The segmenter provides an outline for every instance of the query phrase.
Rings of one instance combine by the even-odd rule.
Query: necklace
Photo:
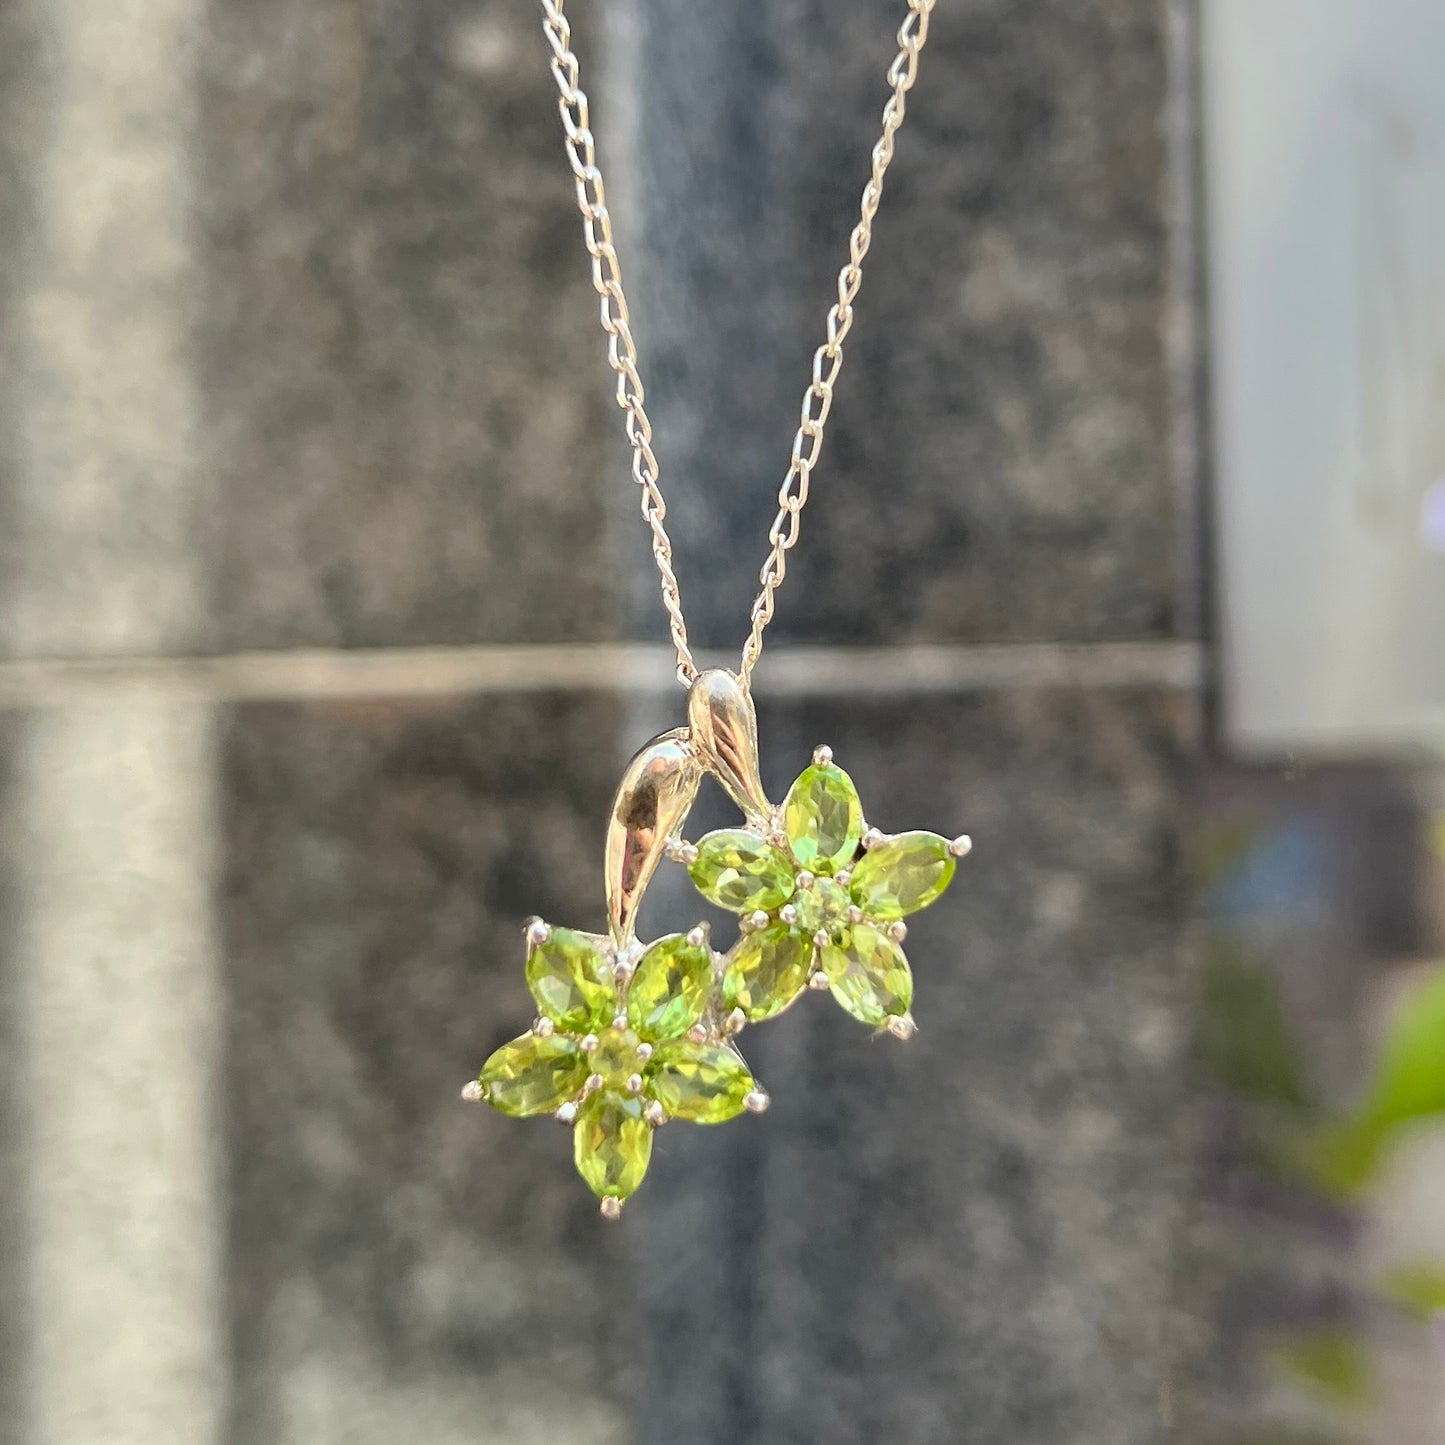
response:
[[[829,993],[853,1018],[904,1041],[915,1033],[912,972],[902,950],[907,916],[938,900],[971,842],[919,830],[891,835],[867,825],[854,783],[822,746],[777,807],[761,785],[751,681],[809,497],[883,187],[936,0],[908,0],[869,176],[802,406],[738,670],[698,669],[690,649],[637,355],[589,113],[563,0],[541,0],[564,133],[612,370],[677,661],[677,678],[687,690],[687,724],[653,739],[628,763],[608,823],[604,869],[609,932],[599,936],[530,919],[525,928],[527,983],[540,1013],[530,1031],[494,1052],[462,1094],[516,1117],[550,1114],[573,1131],[575,1166],[613,1220],[642,1182],[649,1165],[654,1131],[672,1119],[716,1125],[770,1104],[736,1046],[743,1027],[776,1018],[810,988]],[[663,860],[684,865],[701,896],[740,918],[739,938],[724,952],[714,949],[707,923],[645,943],[636,938],[636,910]],[[712,775],[743,813],[743,825],[686,842],[682,831],[702,779]]]

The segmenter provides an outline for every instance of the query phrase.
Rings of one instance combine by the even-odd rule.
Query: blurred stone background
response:
[[[0,1438],[15,1445],[326,1445],[861,1441],[1113,1445],[1191,1438],[1209,1324],[1191,1274],[1195,1139],[1186,845],[1202,722],[1191,8],[1182,0],[944,0],[890,179],[816,492],[757,684],[768,786],[781,789],[820,740],[831,742],[880,823],[971,830],[979,844],[953,896],[913,929],[922,1034],[907,1050],[870,1042],[829,1009],[799,1007],[751,1045],[775,1108],[725,1131],[668,1131],[623,1229],[603,1225],[558,1132],[463,1108],[458,1086],[530,1017],[518,924],[529,913],[599,928],[603,819],[621,765],[640,740],[680,719],[565,166],[537,9],[523,0],[14,0],[0,10],[0,449],[5,1106],[0,1118]],[[702,646],[738,646],[803,386],[874,140],[900,7],[889,0],[573,1],[574,19],[621,234],[689,620]]]

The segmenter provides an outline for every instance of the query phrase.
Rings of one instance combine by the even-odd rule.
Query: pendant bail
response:
[[[760,775],[756,715],[750,694],[739,677],[720,667],[699,673],[688,693],[688,714],[693,745],[721,785],[752,823],[766,826],[770,822],[774,809],[764,790]]]

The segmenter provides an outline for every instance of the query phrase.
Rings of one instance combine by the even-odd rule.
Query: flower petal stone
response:
[[[863,833],[861,805],[855,788],[847,773],[830,763],[808,767],[793,784],[782,807],[783,827],[793,855],[800,867],[819,875],[830,875],[851,864]]]
[[[613,972],[597,945],[585,935],[566,929],[552,928],[545,941],[535,945],[526,963],[526,981],[542,1014],[561,1029],[581,1033],[612,1018],[618,998]]]
[[[627,1013],[630,1024],[642,1040],[654,1043],[680,1037],[705,1013],[713,985],[712,953],[707,945],[693,946],[682,933],[662,938],[649,947],[637,965],[628,994]]]
[[[910,968],[900,947],[883,932],[867,924],[853,926],[840,943],[827,945],[820,951],[820,965],[827,978],[834,998],[850,1015],[876,1028],[885,1025],[890,1017],[900,1017],[908,1013],[913,997],[913,983]]]
[[[900,834],[866,853],[852,870],[850,889],[852,899],[870,917],[887,921],[897,920],[931,905],[943,894],[955,876],[957,861],[950,850],[950,840],[929,832],[916,831]]]
[[[588,1064],[575,1041],[559,1035],[541,1037],[528,1033],[505,1045],[490,1056],[481,1070],[478,1080],[484,1099],[500,1111],[514,1117],[525,1117],[552,1112],[580,1092],[588,1075]]]
[[[729,1010],[740,1009],[749,1022],[757,1022],[778,1015],[795,1000],[806,985],[811,967],[814,946],[811,940],[783,923],[741,937],[729,955],[723,986],[725,1007]]]
[[[670,1117],[700,1124],[717,1124],[733,1119],[745,1111],[747,1098],[757,1086],[744,1060],[733,1048],[718,1044],[696,1045],[684,1039],[661,1045],[649,1063],[648,1088]]]
[[[793,869],[785,853],[767,840],[745,830],[719,830],[706,835],[696,844],[698,857],[689,867],[689,873],[696,887],[710,901],[735,913],[745,914],[760,910],[770,911],[780,906],[793,890]]]
[[[578,1173],[598,1197],[623,1200],[635,1193],[645,1177],[652,1151],[652,1128],[643,1115],[644,1104],[640,1097],[616,1093],[609,1090],[591,1094],[581,1106],[574,1128],[574,1157]]]

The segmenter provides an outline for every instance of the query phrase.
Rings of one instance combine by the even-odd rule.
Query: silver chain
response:
[[[565,136],[564,144],[574,178],[608,352],[608,362],[616,376],[616,398],[625,415],[625,432],[633,452],[632,473],[641,490],[641,510],[650,532],[681,683],[689,687],[698,674],[688,638],[665,520],[666,512],[642,384],[601,172],[598,167],[586,93],[578,86],[580,70],[562,0],[541,0]],[[775,594],[787,574],[787,553],[796,545],[833,398],[833,391],[843,363],[843,344],[854,322],[853,306],[862,284],[862,264],[871,244],[873,222],[881,201],[884,177],[894,155],[895,137],[905,118],[907,93],[913,87],[935,0],[908,0],[908,12],[897,34],[898,52],[886,73],[891,92],[883,110],[881,135],[871,153],[871,174],[861,196],[860,217],[849,238],[849,259],[838,275],[837,297],[826,316],[826,339],[815,353],[787,472],[778,493],[778,510],[767,534],[771,549],[759,574],[761,589],[752,607],[750,633],[743,648],[739,675],[746,689],[761,654],[763,633],[775,613]]]

